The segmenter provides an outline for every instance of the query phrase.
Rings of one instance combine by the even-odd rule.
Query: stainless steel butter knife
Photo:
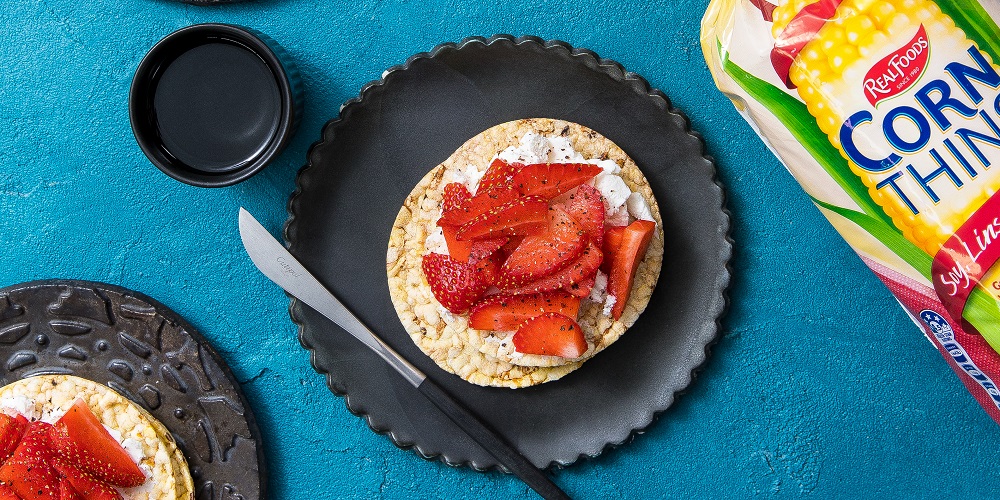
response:
[[[513,447],[418,369],[393,350],[363,324],[245,209],[241,208],[239,214],[239,230],[244,247],[255,265],[263,274],[286,291],[338,325],[373,350],[388,363],[402,376],[489,453],[545,499],[569,499],[568,495],[564,492],[541,470],[537,468]]]

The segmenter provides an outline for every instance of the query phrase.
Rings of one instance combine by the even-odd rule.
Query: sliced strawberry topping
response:
[[[602,248],[605,222],[605,207],[601,193],[595,188],[587,184],[581,184],[565,203],[565,209],[581,226],[598,248]]]
[[[577,297],[584,298],[589,296],[595,284],[595,279],[596,273],[594,273],[577,283],[574,283],[568,286],[563,287],[567,292]]]
[[[609,274],[608,293],[615,297],[616,301],[612,309],[612,317],[616,320],[620,319],[625,306],[628,300],[637,268],[642,261],[655,230],[655,223],[650,221],[636,220],[624,229],[620,245],[613,257],[611,270]]]
[[[509,237],[500,237],[498,238],[484,239],[473,241],[470,252],[470,258],[472,262],[476,262],[491,256],[493,255],[508,242]]]
[[[478,275],[478,279],[488,288],[488,287],[497,283],[502,262],[501,256],[497,253],[493,253],[487,257],[474,262],[475,271]]]
[[[38,421],[30,423],[28,430],[13,454],[0,469],[0,480],[10,486],[19,497],[25,500],[59,500],[59,478],[55,470],[51,465],[55,454],[49,438],[50,424]]]
[[[516,351],[526,354],[532,354],[556,356],[567,358],[577,358],[583,355],[588,347],[584,334],[581,328],[573,319],[558,313],[549,312],[535,317],[526,321],[518,330],[513,337],[513,341]]]
[[[600,268],[602,272],[606,274],[610,273],[612,266],[612,260],[617,253],[621,243],[623,235],[627,226],[616,226],[607,228],[604,234],[603,252],[605,256]]]
[[[5,414],[0,413],[0,464],[3,464],[6,460],[12,456],[15,450],[28,429],[30,424],[24,416],[11,417]]]
[[[444,188],[442,206],[442,214],[447,214],[456,211],[461,210],[463,205],[467,203],[472,198],[472,194],[464,184],[454,182],[447,184]]]
[[[544,199],[530,196],[516,199],[492,209],[474,218],[460,227],[456,236],[460,240],[471,240],[481,238],[495,238],[503,235],[518,234],[532,234],[543,230],[546,224],[546,216],[548,204]]]
[[[0,480],[0,500],[22,500],[11,487],[6,483]]]
[[[594,276],[602,261],[602,253],[593,243],[589,242],[581,254],[562,269],[557,271],[553,274],[543,277],[530,283],[513,288],[500,287],[503,292],[511,295],[537,293],[562,289],[583,281]]]
[[[500,295],[487,298],[475,305],[470,312],[469,323],[470,327],[481,330],[510,331],[516,330],[524,321],[546,312],[557,312],[571,318],[577,317],[580,305],[580,299],[562,291],[543,294],[523,295],[514,296]]]
[[[500,250],[505,256],[509,256],[523,241],[525,237],[524,235],[513,235],[509,237],[507,242],[502,246]]]
[[[512,181],[522,195],[537,195],[549,200],[582,184],[603,171],[600,167],[592,164],[574,163],[548,163],[527,165],[515,174]]]
[[[443,211],[442,216],[437,223],[438,226],[452,225],[457,226],[461,226],[476,217],[487,212],[492,209],[521,197],[519,192],[516,189],[510,188],[508,189],[496,189],[488,191],[479,190],[476,195],[471,198],[461,205],[457,210],[453,210],[446,212]]]
[[[81,469],[93,475],[98,479],[114,486],[125,487],[135,487],[145,482],[145,476],[121,445],[112,437],[82,399],[78,399],[65,415],[59,419],[51,429],[49,434],[56,453],[65,461],[78,465]]]
[[[63,477],[59,480],[59,500],[87,500],[78,493],[73,487],[67,478]]]
[[[121,500],[122,496],[111,486],[99,480],[90,474],[73,465],[68,464],[60,460],[56,460],[53,465],[60,475],[68,481],[74,491],[78,492],[84,500]]]
[[[450,311],[459,314],[463,312],[483,294],[490,284],[484,280],[482,273],[477,271],[473,264],[458,261],[447,255],[431,253],[424,256],[422,262],[422,269],[436,299]]]
[[[496,158],[491,164],[481,179],[477,188],[477,194],[485,193],[498,190],[510,190],[513,186],[513,178],[524,166],[516,163],[509,164],[503,160]]]
[[[546,231],[540,234],[527,236],[516,249],[512,252],[501,268],[500,289],[508,289],[517,287],[553,273],[581,254],[585,247],[585,236],[579,224],[564,211],[557,207],[550,207],[548,211],[548,223]]]
[[[473,243],[472,241],[463,241],[457,239],[458,227],[450,225],[441,226],[447,246],[449,254],[453,259],[463,262],[467,262],[471,254]]]

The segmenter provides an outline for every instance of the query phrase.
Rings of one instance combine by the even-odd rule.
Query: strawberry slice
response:
[[[596,273],[594,273],[580,281],[564,287],[563,289],[576,297],[585,298],[589,296],[595,284]]]
[[[488,287],[495,284],[498,281],[500,269],[503,261],[498,253],[494,253],[473,263],[475,271],[478,275],[478,279]]]
[[[538,197],[530,196],[516,199],[492,209],[474,218],[460,227],[455,238],[462,240],[469,240],[485,238],[494,238],[504,235],[537,233],[545,227],[548,204],[546,200]]]
[[[501,237],[497,238],[477,240],[473,242],[470,251],[470,258],[472,262],[477,262],[493,255],[508,242],[509,237]]]
[[[643,259],[656,227],[653,221],[637,220],[625,228],[620,245],[612,259],[612,266],[609,274],[608,293],[616,298],[612,311],[612,317],[616,320],[620,319],[630,294],[636,270]]]
[[[574,163],[545,163],[528,165],[518,171],[513,177],[513,184],[522,195],[537,195],[549,200],[578,186],[602,172],[602,168],[592,164]]]
[[[599,190],[587,184],[581,184],[565,203],[565,209],[581,226],[591,240],[596,244],[598,248],[602,248],[605,222],[605,208],[602,196]]]
[[[623,235],[627,226],[616,226],[607,228],[604,234],[603,252],[605,256],[600,268],[602,272],[606,274],[610,273],[614,256],[618,253],[618,249],[621,243]]]
[[[603,255],[593,242],[589,242],[581,254],[562,269],[527,284],[513,288],[500,288],[505,293],[513,295],[537,293],[562,289],[584,281],[595,274],[601,263]]]
[[[12,456],[18,445],[28,429],[30,424],[28,420],[23,416],[11,417],[5,414],[0,413],[0,464],[3,464],[6,460]]]
[[[546,312],[556,312],[568,317],[574,318],[578,315],[581,299],[563,291],[550,292],[552,293],[540,294],[511,296],[507,295],[499,295],[487,298],[475,305],[470,312],[469,327],[480,330],[512,331],[527,320]]]
[[[75,464],[98,479],[111,485],[125,488],[138,486],[145,482],[146,477],[123,448],[108,432],[82,399],[78,399],[64,416],[59,419],[51,429],[49,435],[57,455],[67,462]]]
[[[463,312],[483,294],[490,284],[484,280],[483,273],[477,271],[473,264],[458,261],[447,255],[431,253],[424,256],[422,262],[422,269],[436,299],[451,312],[458,314]]]
[[[443,190],[442,213],[445,214],[456,211],[461,210],[462,206],[467,203],[472,198],[472,194],[464,184],[453,182],[446,185]]]
[[[572,319],[559,313],[549,312],[535,317],[526,321],[517,331],[513,337],[513,341],[516,351],[526,354],[532,354],[556,356],[567,358],[577,358],[581,356],[587,351],[588,347],[584,334],[580,326]]]
[[[519,246],[512,252],[502,266],[499,287],[503,289],[512,289],[551,274],[563,267],[582,253],[585,247],[585,236],[579,224],[564,211],[557,207],[550,207],[548,211],[548,223],[546,231],[540,234],[526,236]]]
[[[7,483],[0,481],[0,500],[22,500],[16,493]]]
[[[55,455],[49,437],[52,425],[39,421],[30,423],[28,430],[13,454],[0,469],[0,480],[8,485],[21,498],[25,500],[59,500],[59,478],[54,468],[50,465]]]
[[[469,241],[458,240],[457,235],[459,227],[450,225],[443,225],[442,230],[447,246],[449,255],[454,259],[458,261],[465,262],[469,261],[473,242]]]
[[[69,484],[74,491],[78,493],[83,500],[121,500],[123,497],[118,491],[109,485],[99,480],[90,474],[73,465],[64,462],[60,460],[57,460],[52,464],[57,471]]]
[[[514,163],[509,164],[503,160],[498,158],[493,160],[490,166],[484,174],[479,183],[477,189],[477,194],[486,193],[501,190],[510,190],[513,186],[513,178],[524,166],[520,164]]]
[[[67,478],[63,477],[59,481],[59,500],[87,500],[75,490]]]
[[[496,189],[488,191],[481,190],[474,196],[465,202],[457,209],[453,209],[447,212],[442,211],[442,217],[438,220],[437,225],[442,226],[449,225],[460,226],[468,222],[478,216],[487,212],[493,208],[509,202],[521,197],[517,190],[511,188],[509,189]]]

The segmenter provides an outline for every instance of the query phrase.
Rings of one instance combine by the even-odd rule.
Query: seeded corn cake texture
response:
[[[82,399],[102,424],[120,433],[123,439],[133,438],[141,443],[144,457],[139,465],[150,476],[144,484],[137,487],[121,490],[133,500],[189,500],[194,498],[193,482],[185,459],[168,430],[151,415],[110,388],[82,378],[65,375],[42,375],[19,380],[0,389],[0,399],[23,397],[35,401],[37,412],[59,415],[66,412],[77,399]]]
[[[470,139],[446,160],[428,173],[408,196],[399,212],[391,233],[387,255],[387,272],[391,298],[402,323],[416,345],[442,368],[476,385],[516,388],[526,387],[558,379],[580,367],[582,363],[618,339],[635,321],[647,305],[658,278],[663,258],[663,232],[658,207],[648,182],[634,162],[614,143],[591,129],[571,122],[548,119],[525,119],[497,125]],[[473,330],[468,325],[468,316],[451,314],[435,299],[421,268],[422,257],[426,254],[425,241],[440,218],[443,186],[453,180],[455,173],[469,163],[485,169],[496,155],[508,147],[519,143],[521,137],[529,131],[542,136],[560,135],[571,139],[575,150],[588,159],[614,159],[622,168],[621,177],[632,191],[640,193],[649,206],[658,228],[638,269],[628,302],[619,322],[602,313],[603,305],[586,300],[581,303],[579,323],[587,338],[588,349],[581,358],[572,360],[552,356],[524,355],[514,352],[510,333]]]

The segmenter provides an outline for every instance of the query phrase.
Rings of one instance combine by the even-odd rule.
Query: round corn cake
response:
[[[144,485],[121,490],[133,500],[190,500],[194,498],[194,484],[186,461],[169,431],[149,413],[110,388],[92,381],[69,375],[41,375],[18,380],[0,389],[0,400],[26,398],[34,402],[34,411],[40,414],[62,415],[78,400],[82,399],[102,424],[119,433],[123,439],[133,438],[141,444],[144,457],[139,464],[148,477]]]
[[[558,379],[580,367],[583,362],[604,349],[623,335],[646,307],[659,276],[663,255],[662,219],[648,182],[634,162],[613,142],[593,130],[575,123],[550,119],[536,118],[508,122],[490,128],[467,141],[446,160],[431,170],[417,185],[403,203],[393,226],[387,251],[387,275],[391,298],[402,324],[417,346],[443,369],[477,385],[515,388],[526,387]],[[545,137],[559,136],[569,139],[575,151],[587,159],[613,159],[621,168],[620,176],[632,192],[639,193],[646,202],[658,228],[638,269],[628,301],[619,321],[603,313],[603,304],[582,300],[578,322],[586,337],[589,349],[577,359],[517,353],[513,350],[512,333],[474,330],[468,326],[468,315],[451,314],[435,299],[421,267],[423,257],[428,251],[425,244],[428,235],[437,230],[436,222],[440,218],[443,187],[458,176],[464,166],[471,164],[485,169],[496,155],[510,146],[518,145],[522,136],[530,132]]]

